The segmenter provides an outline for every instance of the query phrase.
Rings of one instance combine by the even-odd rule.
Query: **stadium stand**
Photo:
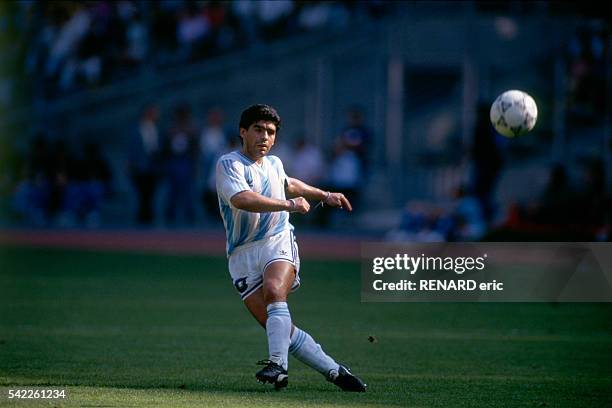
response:
[[[159,130],[165,137],[177,105],[189,105],[198,137],[204,132],[209,110],[223,110],[225,143],[236,142],[235,118],[245,105],[264,100],[278,107],[285,122],[282,135],[286,151],[304,136],[322,152],[325,164],[332,166],[333,152],[346,147],[369,165],[359,192],[362,199],[353,220],[332,217],[326,227],[342,231],[348,227],[383,233],[399,228],[405,206],[415,200],[445,207],[459,186],[472,185],[474,135],[483,120],[477,116],[479,103],[487,104],[504,89],[524,88],[536,97],[541,116],[532,135],[514,141],[494,136],[500,156],[500,169],[494,185],[492,207],[486,230],[504,227],[528,231],[538,230],[516,222],[516,207],[543,192],[550,168],[557,162],[565,162],[568,180],[582,190],[582,162],[602,158],[604,203],[610,198],[610,171],[609,103],[609,64],[610,25],[597,18],[597,10],[580,9],[581,15],[567,3],[433,2],[301,2],[296,1],[180,2],[79,2],[15,3],[4,8],[9,27],[4,37],[21,39],[13,52],[5,56],[19,68],[5,74],[0,138],[5,152],[2,186],[4,225],[111,227],[132,225],[135,200],[127,170],[129,131],[137,124],[142,107],[155,100],[161,111]],[[80,221],[60,214],[57,187],[71,184],[78,165],[92,141],[98,144],[107,163],[103,203],[77,205]],[[371,134],[366,156],[345,137],[347,111],[357,105]],[[193,194],[197,214],[195,227],[216,227],[214,216],[206,217],[200,190]],[[66,170],[58,170],[57,160],[36,158],[60,147],[64,142]],[[592,237],[609,238],[609,215],[604,215],[603,224]],[[193,188],[201,190],[206,182],[198,171]],[[164,211],[161,191],[155,204],[158,214]],[[98,215],[81,215],[93,212],[80,207],[102,207]],[[32,188],[51,178],[52,187]],[[158,226],[167,226],[160,215]]]

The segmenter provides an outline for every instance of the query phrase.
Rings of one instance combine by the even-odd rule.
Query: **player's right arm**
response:
[[[307,200],[302,197],[299,197],[288,200],[283,200],[271,198],[249,190],[245,190],[232,196],[230,200],[232,205],[239,209],[252,212],[273,212],[280,211],[299,212],[303,214],[309,211],[310,206]]]
[[[253,212],[272,212],[285,211],[305,213],[309,211],[310,206],[306,199],[299,197],[288,200],[279,199],[268,197],[252,191],[244,176],[244,170],[241,163],[231,159],[222,157],[218,162],[216,171],[217,187],[217,193],[223,200],[229,203],[235,208],[246,211]]]

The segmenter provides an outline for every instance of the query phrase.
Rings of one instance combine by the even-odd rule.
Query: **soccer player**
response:
[[[251,314],[265,328],[268,340],[269,359],[257,363],[266,366],[255,374],[260,382],[273,384],[277,390],[288,385],[288,353],[319,372],[344,391],[364,392],[367,386],[345,366],[338,363],[323,351],[309,334],[294,325],[287,303],[288,294],[300,285],[300,262],[296,240],[289,219],[290,211],[305,214],[310,210],[309,200],[317,201],[322,205],[353,211],[350,202],[340,193],[326,192],[286,175],[281,160],[269,154],[281,125],[281,120],[275,109],[267,105],[258,104],[249,107],[242,112],[239,125],[242,148],[224,155],[218,160],[216,170],[216,183],[219,205],[227,236],[227,253],[229,261],[229,271],[235,287]]]

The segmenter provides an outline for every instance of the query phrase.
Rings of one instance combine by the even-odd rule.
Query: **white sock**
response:
[[[291,338],[291,343],[289,347],[289,352],[299,360],[322,374],[327,378],[334,378],[340,366],[334,360],[323,351],[320,345],[316,343],[312,337],[306,332],[296,327]],[[330,373],[331,369],[335,372]]]
[[[290,342],[290,336],[292,324],[290,314],[286,302],[274,302],[267,306],[268,317],[266,323],[266,330],[268,339],[269,355],[269,360],[280,365],[286,370],[288,367],[288,350]]]

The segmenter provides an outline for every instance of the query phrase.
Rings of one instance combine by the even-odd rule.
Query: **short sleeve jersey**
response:
[[[228,257],[237,248],[245,244],[263,239],[277,234],[285,230],[293,230],[293,226],[289,222],[289,213],[285,211],[260,213],[241,210],[231,205],[231,198],[238,193],[249,190],[270,198],[285,200],[285,185],[287,177],[280,159],[275,156],[265,156],[260,164],[253,161],[239,151],[234,151],[219,157],[216,168],[216,184],[219,206],[227,237],[226,249]]]

